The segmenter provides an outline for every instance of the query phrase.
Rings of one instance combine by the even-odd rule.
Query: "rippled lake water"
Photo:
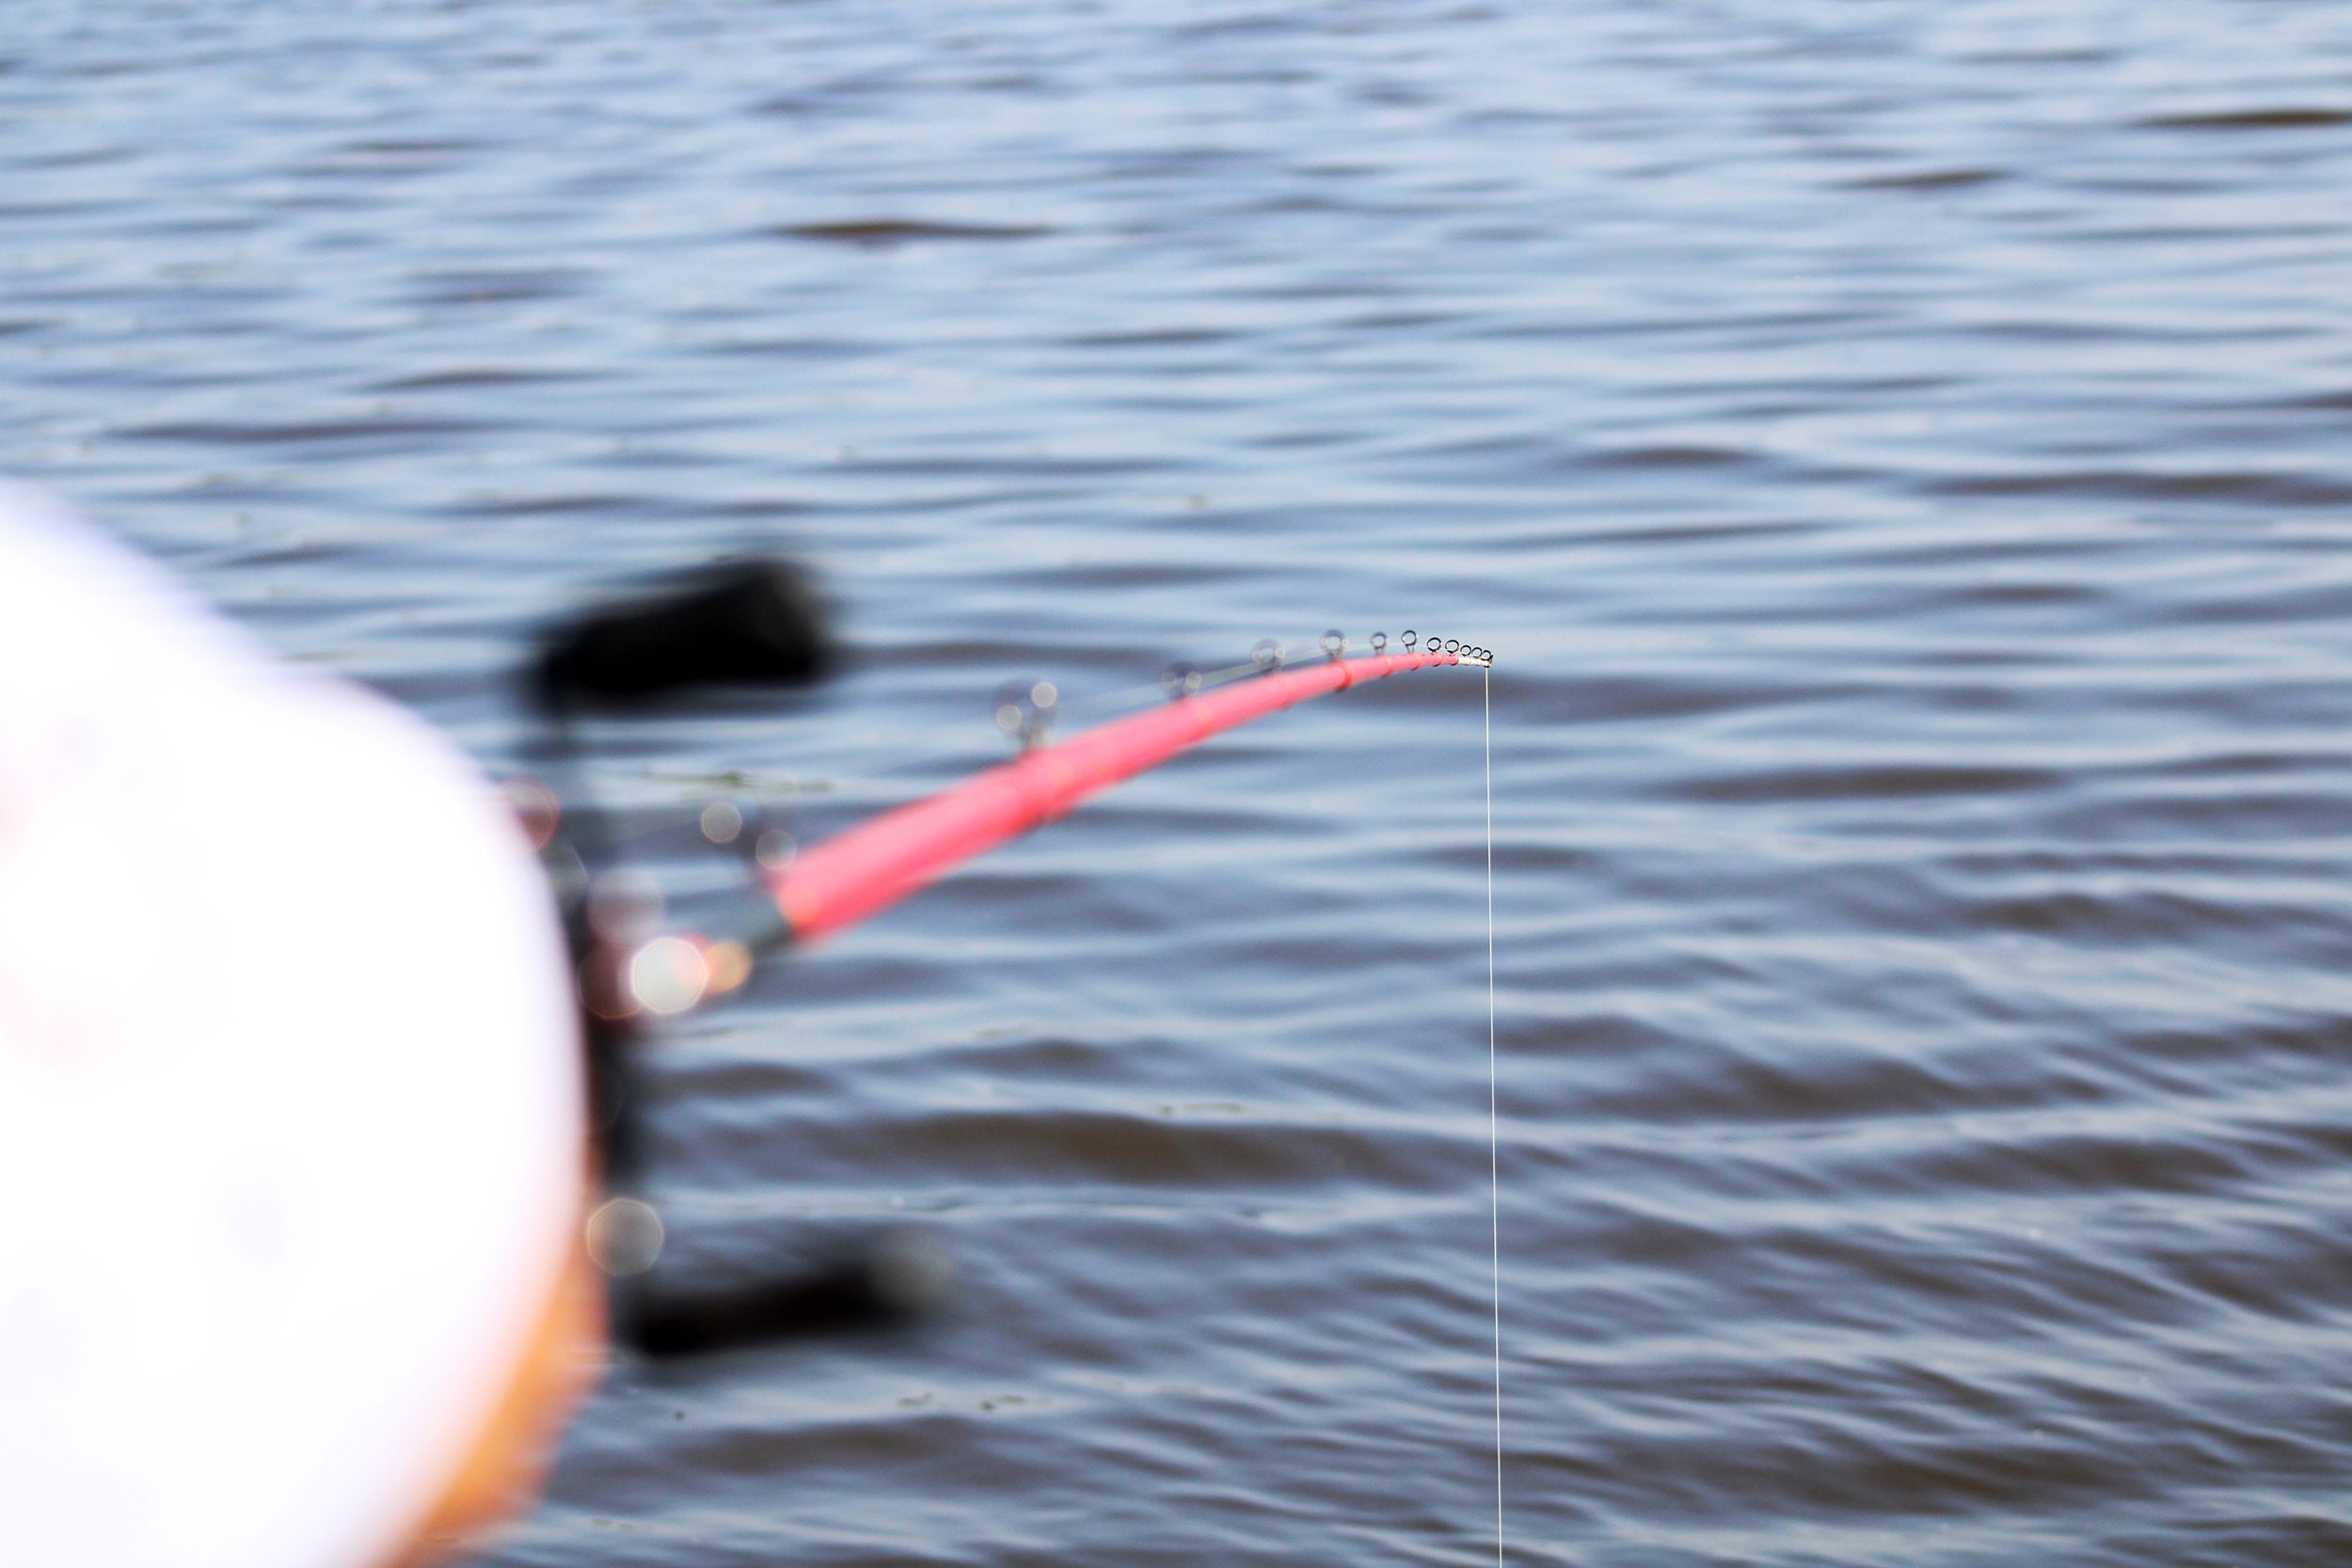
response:
[[[1046,676],[1081,700],[1278,638],[1432,627],[1493,646],[1507,1504],[1514,1560],[1613,1564],[2296,1564],[2352,1560],[2352,12],[2266,4],[1164,2],[18,4],[0,32],[0,460],[162,555],[278,647],[410,700],[496,768],[527,738],[503,680],[532,626],[596,587],[749,547],[803,554],[838,594],[855,668],[813,703],[707,710],[606,733],[598,785],[645,818],[717,793],[768,804],[811,835],[997,756],[987,703],[1007,678]],[[888,1221],[934,1227],[961,1271],[947,1318],[912,1338],[783,1349],[665,1380],[622,1367],[573,1432],[548,1503],[485,1565],[1460,1563],[1494,1557],[1479,677],[1446,671],[1326,700],[1216,744],[787,968],[661,1045],[661,1158],[686,1253],[722,1270]],[[681,886],[724,872],[659,838]]]

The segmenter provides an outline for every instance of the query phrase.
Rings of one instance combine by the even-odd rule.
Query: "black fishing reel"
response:
[[[917,1317],[943,1294],[946,1271],[937,1245],[918,1234],[893,1230],[837,1252],[821,1263],[740,1286],[699,1287],[660,1265],[667,1230],[645,1177],[640,1053],[648,1025],[661,1015],[659,974],[638,974],[663,956],[629,906],[645,901],[645,882],[628,869],[616,826],[594,802],[580,754],[580,722],[591,714],[648,714],[687,694],[719,687],[784,689],[816,685],[836,665],[824,603],[811,577],[789,562],[752,561],[719,567],[562,623],[548,632],[528,673],[528,692],[544,724],[548,787],[532,791],[524,812],[557,895],[578,989],[594,1150],[604,1192],[587,1222],[586,1248],[607,1277],[614,1343],[660,1360],[839,1330],[900,1323]],[[743,970],[715,978],[739,985],[773,907],[754,880],[738,896],[746,942],[728,944]],[[714,976],[697,977],[698,998]]]

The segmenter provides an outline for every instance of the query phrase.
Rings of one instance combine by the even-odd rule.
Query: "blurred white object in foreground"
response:
[[[377,697],[276,664],[138,559],[89,534],[37,496],[0,486],[0,1539],[8,1560],[56,1568],[342,1568],[382,1561],[416,1528],[498,1400],[563,1262],[581,1199],[582,1090],[560,936],[529,848],[483,780],[435,734]]]

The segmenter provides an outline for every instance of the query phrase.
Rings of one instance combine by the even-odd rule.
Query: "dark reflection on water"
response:
[[[116,521],[290,652],[382,683],[497,762],[520,736],[498,669],[532,622],[589,586],[754,545],[813,555],[847,599],[860,666],[828,699],[775,717],[716,709],[611,735],[603,783],[646,816],[716,792],[771,802],[811,834],[991,755],[987,694],[1024,675],[1086,698],[1327,626],[1437,629],[1494,646],[1511,1498],[1522,1558],[1600,1563],[2323,1563],[2352,1557],[2352,344],[2344,255],[2352,176],[2352,20],[2332,8],[1533,4],[445,5],[388,4],[18,8],[0,49],[0,333],[8,466]],[[1143,783],[783,974],[664,1047],[680,1247],[718,1269],[916,1215],[961,1259],[956,1315],[914,1341],[829,1344],[665,1382],[622,1373],[576,1430],[547,1509],[487,1560],[501,1564],[1454,1562],[1490,1555],[1479,685],[1467,673],[1363,690],[1288,715]],[[723,873],[660,838],[681,887]]]

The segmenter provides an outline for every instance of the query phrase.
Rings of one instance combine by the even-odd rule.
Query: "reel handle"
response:
[[[802,1272],[718,1291],[703,1290],[683,1293],[661,1288],[660,1271],[623,1283],[636,1287],[619,1293],[614,1303],[614,1338],[652,1362],[670,1362],[744,1348],[833,1335],[908,1326],[931,1314],[947,1292],[952,1269],[938,1241],[921,1231],[895,1228],[866,1239]]]
[[[559,626],[545,641],[534,671],[537,696],[552,709],[583,701],[619,706],[645,705],[675,692],[705,684],[799,686],[820,679],[834,663],[823,602],[810,576],[789,562],[767,559],[719,567],[667,594],[597,610]]]

